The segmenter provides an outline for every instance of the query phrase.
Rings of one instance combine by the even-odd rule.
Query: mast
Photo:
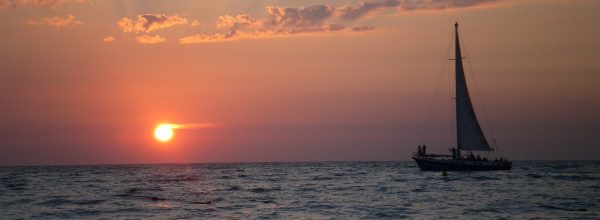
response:
[[[456,123],[457,127],[456,131],[457,137],[457,145],[458,149],[463,150],[488,151],[492,150],[489,145],[478,121],[471,101],[466,82],[462,60],[463,58],[461,53],[458,29],[458,24],[456,21],[455,26],[455,89],[456,111]]]

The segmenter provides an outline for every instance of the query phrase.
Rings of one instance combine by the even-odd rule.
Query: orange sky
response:
[[[52,1],[0,0],[0,107],[0,165],[130,163],[358,160],[407,160],[421,140],[438,77],[444,64],[454,22],[458,21],[487,115],[503,155],[513,159],[600,159],[600,115],[600,40],[600,1],[435,1],[423,0],[351,1],[203,1],[181,0],[159,1],[87,1],[65,0]],[[446,72],[428,143],[432,150],[443,153],[453,142],[450,127],[448,83],[452,73]],[[161,122],[185,124],[210,123],[210,127],[177,130],[173,141],[166,144],[158,142],[151,136],[155,125]]]

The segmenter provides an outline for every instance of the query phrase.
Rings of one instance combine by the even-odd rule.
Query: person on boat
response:
[[[426,145],[423,145],[422,150],[423,157],[427,157],[426,149]]]
[[[417,157],[420,158],[421,158],[422,154],[422,150],[421,145],[418,146]]]
[[[455,148],[451,148],[450,150],[452,154],[452,159],[455,160],[456,160],[456,149]]]
[[[461,154],[459,149],[456,149],[457,160],[461,160],[462,158]]]

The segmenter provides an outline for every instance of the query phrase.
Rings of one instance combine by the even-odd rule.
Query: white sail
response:
[[[458,25],[456,22],[455,27],[455,54],[456,88],[456,111],[457,133],[457,145],[458,149],[463,150],[486,151],[492,150],[489,145],[478,121],[469,95],[464,72],[462,60],[463,58],[461,54],[458,31]]]

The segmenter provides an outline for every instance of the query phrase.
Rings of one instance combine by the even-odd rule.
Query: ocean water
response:
[[[84,219],[187,219],[191,218],[244,219],[262,218],[271,219],[351,219],[448,218],[472,219],[507,218],[541,218],[600,219],[600,161],[555,161],[515,162],[512,171],[476,172],[450,172],[445,177],[439,172],[423,172],[411,161],[401,162],[329,162],[307,163],[234,163],[212,164],[136,165],[1,167],[0,168],[0,219],[63,219],[67,218]]]

